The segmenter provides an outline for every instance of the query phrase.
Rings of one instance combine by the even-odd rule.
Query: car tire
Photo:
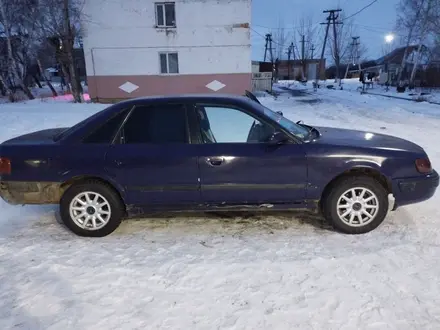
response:
[[[61,219],[66,226],[74,233],[80,236],[89,237],[103,237],[109,235],[118,228],[125,213],[124,209],[124,205],[118,193],[110,186],[97,181],[87,181],[74,184],[67,189],[63,195],[60,202],[60,211]]]
[[[371,231],[377,228],[384,220],[388,211],[388,194],[385,188],[378,181],[373,178],[365,176],[348,176],[337,180],[332,186],[328,194],[324,196],[323,205],[323,211],[325,219],[332,224],[335,229],[347,234],[363,234]]]

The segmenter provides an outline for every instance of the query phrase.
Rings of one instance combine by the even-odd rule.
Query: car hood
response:
[[[365,131],[353,130],[328,127],[314,127],[320,132],[321,136],[313,142],[318,144],[339,145],[357,147],[363,147],[387,150],[418,152],[424,152],[423,148],[416,144],[407,140],[388,135]]]
[[[50,143],[54,142],[53,138],[58,134],[66,130],[68,128],[53,128],[51,129],[46,129],[33,132],[16,137],[8,140],[2,143],[3,145],[18,144],[33,144]]]

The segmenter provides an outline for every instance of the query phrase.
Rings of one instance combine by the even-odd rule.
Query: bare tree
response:
[[[425,0],[401,0],[398,6],[397,11],[398,15],[397,20],[397,29],[407,31],[406,46],[399,71],[397,80],[400,82],[402,78],[402,74],[405,69],[408,50],[412,42],[414,42],[414,37],[417,32],[419,26],[420,16],[421,10]]]
[[[75,64],[73,51],[76,38],[80,36],[80,24],[82,12],[82,3],[78,0],[35,0],[38,4],[40,15],[37,24],[38,31],[40,32],[40,40],[43,44],[51,40],[55,55],[59,63],[62,75],[67,81],[68,89],[71,89],[75,102],[82,102],[82,88]]]
[[[305,78],[306,66],[307,68],[306,60],[312,58],[312,46],[316,45],[316,35],[317,29],[316,25],[313,25],[313,21],[311,16],[307,16],[300,19],[298,27],[294,39],[294,43],[298,52],[298,56],[301,60],[302,67],[301,74],[303,79]]]
[[[274,53],[275,59],[279,59],[281,60],[288,46],[288,41],[289,35],[286,31],[286,27],[285,26],[283,18],[279,18],[278,23],[278,27],[271,32],[272,34],[272,38],[275,52]]]
[[[40,45],[40,46],[37,52],[36,59],[37,64],[40,72],[40,74],[46,83],[49,87],[52,93],[53,97],[59,96],[58,95],[58,94],[51,82],[48,78],[45,71],[44,67],[42,63],[42,57],[50,56],[53,52],[52,51],[51,46],[49,46],[47,40]]]
[[[316,24],[314,26],[312,16],[308,16],[300,18],[299,25],[297,31],[298,36],[300,41],[304,35],[305,44],[304,47],[304,59],[310,59],[312,54],[312,46],[317,46],[317,33],[318,29]],[[302,45],[301,46],[299,49],[301,49]],[[302,55],[302,49],[301,53]]]
[[[0,24],[3,29],[2,33],[5,41],[5,47],[4,51],[7,55],[6,65],[2,64],[2,69],[0,83],[5,93],[9,95],[12,102],[15,98],[13,91],[7,86],[11,85],[18,85],[29,99],[35,98],[29,88],[27,78],[32,77],[37,84],[41,86],[38,76],[42,76],[51,89],[54,96],[58,95],[47,77],[41,64],[41,55],[48,55],[41,51],[48,48],[49,40],[60,40],[60,46],[53,47],[53,52],[59,55],[58,59],[62,70],[72,83],[72,92],[75,102],[82,102],[82,87],[78,76],[73,53],[75,40],[79,35],[82,0],[0,0]],[[31,73],[27,70],[32,67]]]
[[[415,78],[419,62],[422,56],[423,45],[431,28],[432,21],[431,20],[431,13],[430,13],[434,0],[426,0],[422,5],[421,13],[422,21],[420,25],[420,31],[418,41],[418,46],[416,58],[413,67],[410,79],[410,83],[413,83]],[[426,8],[425,6],[426,3]]]
[[[431,12],[431,16],[430,18],[431,22],[431,26],[430,28],[433,36],[434,42],[436,47],[440,46],[440,1],[435,1],[432,5]]]
[[[82,93],[80,81],[77,72],[74,59],[73,51],[75,39],[75,34],[74,30],[70,16],[71,15],[70,0],[64,0],[63,3],[64,25],[65,29],[64,36],[64,43],[68,66],[69,68],[72,86],[72,92],[75,102],[81,103],[83,101],[82,97]]]
[[[26,34],[22,33],[21,24],[28,13],[27,8],[27,1],[18,0],[14,1],[0,0],[0,24],[3,26],[6,43],[6,47],[8,68],[8,74],[15,85],[18,84],[29,99],[34,99],[34,97],[27,85],[25,81],[27,67],[25,61],[27,56],[20,57],[21,63],[17,60],[17,56],[19,53],[19,49],[17,49],[24,41],[25,43]],[[1,82],[7,84],[3,76]],[[10,96],[11,101],[15,99]]]
[[[440,32],[440,25],[439,21],[440,17],[440,4],[438,0],[401,0],[398,6],[398,11],[397,28],[407,32],[406,45],[405,51],[399,72],[398,78],[399,82],[402,78],[401,76],[405,69],[407,60],[409,46],[414,43],[418,44],[417,52],[410,78],[410,82],[413,83],[419,63],[422,57],[424,43],[433,38],[436,39],[436,35]]]

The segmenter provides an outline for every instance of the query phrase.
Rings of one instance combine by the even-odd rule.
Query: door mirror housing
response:
[[[288,136],[282,132],[276,132],[270,137],[269,142],[269,144],[274,145],[281,145],[287,143],[289,140]]]

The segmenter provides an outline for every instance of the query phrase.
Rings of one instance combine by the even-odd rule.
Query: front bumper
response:
[[[62,190],[59,182],[35,182],[13,181],[2,181],[0,184],[0,197],[9,204],[14,205],[37,204],[58,204],[61,198]]]
[[[393,192],[395,199],[394,211],[398,207],[411,204],[422,202],[427,200],[431,198],[435,193],[439,185],[439,175],[435,170],[433,172],[424,176],[409,178],[405,178],[397,179],[393,180]]]

